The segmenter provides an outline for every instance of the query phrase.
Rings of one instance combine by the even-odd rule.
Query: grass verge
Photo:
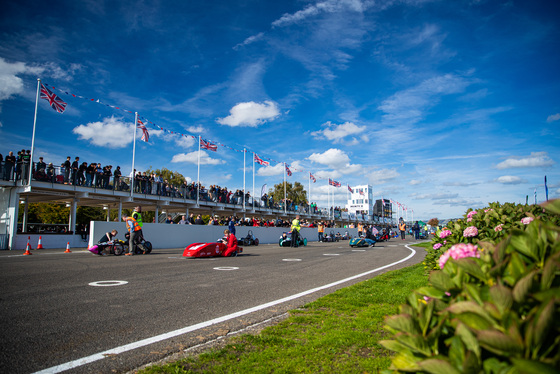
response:
[[[244,335],[232,338],[226,346],[220,349],[214,349],[199,355],[161,366],[152,366],[138,372],[142,374],[169,373],[326,373],[355,373],[374,372],[378,369],[388,368],[390,364],[390,353],[376,342],[386,337],[383,327],[385,315],[397,314],[397,308],[411,291],[428,283],[427,278],[420,263],[406,268],[389,272],[352,286],[337,291],[306,305],[301,309],[290,311],[290,316],[285,320],[262,331],[257,335]]]

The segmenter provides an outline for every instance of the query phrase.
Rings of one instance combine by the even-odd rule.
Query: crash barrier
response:
[[[227,226],[202,225],[188,225],[144,223],[143,228],[143,236],[152,243],[154,249],[169,248],[181,248],[197,242],[216,242],[219,238],[223,237],[223,233]],[[236,237],[239,239],[245,237],[251,230],[255,237],[259,239],[260,244],[278,243],[282,233],[291,231],[288,227],[264,227],[236,226]],[[118,232],[117,238],[124,239],[124,236],[127,231],[125,223],[121,222],[91,221],[90,225],[89,246],[96,244],[99,239],[107,232],[116,229]],[[300,233],[309,242],[318,240],[317,228],[306,228],[302,227]],[[326,228],[324,234],[329,234],[331,230],[335,233],[339,232],[343,235],[346,231],[354,237],[357,235],[357,228],[351,229],[342,228],[332,229]]]

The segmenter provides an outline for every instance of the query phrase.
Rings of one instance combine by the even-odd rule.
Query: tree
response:
[[[292,186],[292,183],[286,182],[286,197],[291,200],[298,204],[307,203],[307,193],[304,188],[302,184],[296,181]],[[269,189],[269,196],[273,197],[274,201],[281,201],[284,197],[284,182],[274,185],[274,189]]]
[[[429,220],[428,223],[430,226],[435,227],[439,226],[439,220],[437,218],[433,218]]]
[[[150,168],[145,172],[148,174],[152,174],[161,175],[162,178],[172,184],[177,186],[182,185],[186,178],[180,173],[175,171],[175,172],[168,169],[164,167],[160,169],[158,169],[152,170],[151,165]]]

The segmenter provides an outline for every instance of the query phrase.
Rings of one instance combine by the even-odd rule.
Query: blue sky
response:
[[[69,104],[63,115],[53,111],[45,100],[39,101],[35,155],[59,165],[68,156],[80,156],[80,160],[120,166],[127,174],[131,169],[134,114],[108,106],[124,108],[149,120],[150,142],[137,141],[135,163],[137,170],[165,167],[197,180],[197,143],[193,137],[201,136],[220,144],[217,152],[203,152],[200,179],[205,185],[216,184],[234,189],[243,187],[243,148],[271,161],[271,167],[256,167],[255,183],[257,192],[265,182],[270,187],[283,181],[282,162],[288,163],[295,174],[287,180],[301,182],[307,189],[309,171],[319,179],[311,187],[311,200],[327,206],[327,177],[343,183],[335,193],[335,205],[345,205],[347,185],[372,184],[376,198],[390,198],[408,206],[418,219],[459,217],[468,208],[482,207],[491,201],[514,202],[534,201],[535,188],[539,202],[544,200],[544,175],[548,177],[549,197],[560,197],[560,4],[556,1],[440,1],[418,0],[384,1],[351,0],[287,1],[68,1],[42,2],[24,0],[4,4],[0,19],[0,154],[30,148],[37,78],[63,91],[102,101],[98,103],[54,91]],[[252,154],[247,154],[246,185],[252,191]]]

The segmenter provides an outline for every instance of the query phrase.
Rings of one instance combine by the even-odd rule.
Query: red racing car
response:
[[[226,251],[227,245],[221,242],[214,243],[194,243],[186,247],[183,253],[183,257],[191,257],[195,258],[200,257],[216,257],[220,256],[227,257],[231,256],[232,257],[237,256],[237,254],[243,252],[243,248],[238,247],[227,250]]]

